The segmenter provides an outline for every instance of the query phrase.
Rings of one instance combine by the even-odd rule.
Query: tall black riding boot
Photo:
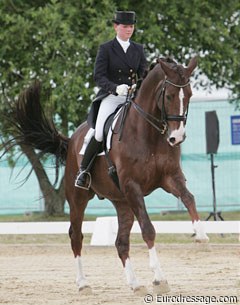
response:
[[[87,146],[81,163],[80,168],[75,181],[75,186],[81,188],[89,190],[91,183],[91,177],[90,172],[89,172],[91,168],[95,158],[100,151],[103,142],[99,142],[95,139],[94,135],[89,142]],[[88,178],[89,178],[88,184],[87,182]]]

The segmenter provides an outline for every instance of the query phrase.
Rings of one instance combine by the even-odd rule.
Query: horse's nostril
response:
[[[170,143],[174,144],[176,139],[174,138],[176,137],[171,137],[169,140]]]

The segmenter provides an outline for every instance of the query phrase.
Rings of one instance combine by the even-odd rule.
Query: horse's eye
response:
[[[171,100],[171,96],[170,95],[166,95],[167,100],[170,101]]]

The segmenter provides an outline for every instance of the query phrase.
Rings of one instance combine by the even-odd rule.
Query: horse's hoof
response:
[[[165,280],[163,281],[154,281],[153,284],[153,293],[156,294],[161,294],[159,295],[165,294],[169,292],[170,292],[170,288],[167,281]]]
[[[135,295],[137,296],[141,296],[141,297],[146,295],[147,293],[148,295],[148,291],[146,287],[144,286],[139,286],[133,289]]]
[[[79,288],[79,291],[81,295],[91,295],[92,293],[92,288],[90,286],[86,285],[87,286],[83,286]]]

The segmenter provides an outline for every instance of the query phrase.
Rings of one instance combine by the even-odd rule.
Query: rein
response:
[[[163,84],[158,99],[158,103],[162,95],[163,99],[161,113],[161,119],[159,119],[152,115],[146,112],[137,104],[132,100],[131,101],[132,104],[134,108],[139,114],[157,130],[162,134],[162,135],[166,133],[167,129],[167,121],[176,121],[180,122],[182,121],[186,122],[187,118],[188,110],[188,106],[186,113],[183,115],[169,115],[166,113],[165,106],[165,92],[166,84],[169,84],[175,87],[179,88],[183,88],[189,85],[190,81],[183,85],[179,85],[174,83],[167,79],[166,78]],[[162,124],[162,127],[158,126]]]
[[[152,115],[146,112],[137,104],[132,100],[131,101],[131,102],[133,106],[142,117],[148,122],[157,130],[162,134],[166,134],[165,133],[167,129],[167,123],[164,121],[160,120]],[[157,125],[158,124],[162,124],[162,128]]]

